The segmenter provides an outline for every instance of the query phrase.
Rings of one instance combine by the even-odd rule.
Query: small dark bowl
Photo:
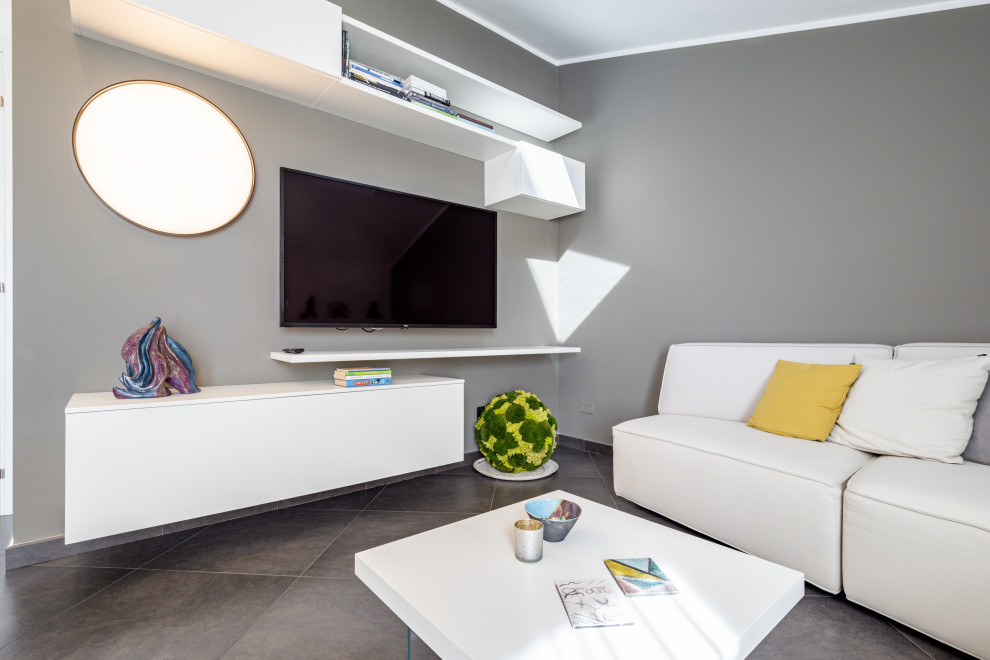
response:
[[[573,501],[556,498],[530,500],[525,506],[526,511],[530,518],[541,522],[544,526],[544,540],[550,542],[560,542],[566,537],[581,515],[581,507]]]

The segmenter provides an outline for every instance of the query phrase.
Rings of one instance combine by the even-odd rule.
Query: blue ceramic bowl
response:
[[[530,518],[541,522],[544,526],[544,540],[550,542],[558,542],[563,540],[577,521],[581,514],[581,507],[573,501],[555,498],[532,500],[526,503],[525,508]]]

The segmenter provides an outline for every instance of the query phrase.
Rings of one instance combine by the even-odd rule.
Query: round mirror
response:
[[[85,179],[97,194],[112,210],[129,221],[156,232],[178,235],[200,234],[214,230],[236,218],[247,205],[254,189],[254,165],[249,147],[238,129],[221,110],[200,96],[177,86],[153,81],[129,81],[110,86],[91,97],[78,113],[73,131],[73,147],[77,163]]]

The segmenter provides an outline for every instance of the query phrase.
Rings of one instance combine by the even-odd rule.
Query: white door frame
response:
[[[0,468],[4,468],[5,476],[0,482],[0,515],[8,515],[13,513],[13,431],[12,414],[13,408],[12,345],[12,210],[12,125],[10,109],[11,105],[12,56],[10,46],[12,42],[12,0],[0,0],[0,93],[3,99],[3,105],[0,109],[0,200],[0,278],[4,292],[0,294]]]

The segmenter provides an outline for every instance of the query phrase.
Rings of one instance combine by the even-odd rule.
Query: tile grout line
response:
[[[913,639],[907,635],[890,621],[888,620],[886,623],[908,641],[917,648],[927,657],[934,660],[934,656],[931,655],[927,650],[923,648]]]
[[[44,568],[105,568],[129,570],[134,570],[144,568],[148,564],[180,546],[210,528],[217,523],[212,523],[203,527],[187,538],[182,540],[146,561],[138,566],[97,566],[82,564],[52,564],[48,562],[40,564],[36,564],[33,566]],[[142,540],[148,540],[161,537],[150,537]],[[139,543],[142,541],[135,541],[132,543]],[[111,548],[120,546],[110,546]],[[98,552],[98,550],[91,552]]]
[[[125,570],[128,572],[74,604],[43,621],[36,626],[26,631],[22,634],[12,639],[6,644],[0,647],[0,651],[9,647],[17,641],[49,624],[51,622],[69,612],[95,596],[136,572],[139,569],[111,569],[100,567],[59,567],[62,568],[84,568],[88,570]]]
[[[180,546],[199,535],[201,533],[213,527],[215,523],[207,525],[197,531],[193,534],[171,547],[160,553],[142,564],[138,568],[142,568],[164,555]]]
[[[370,506],[387,488],[389,484],[385,484],[375,495],[364,507],[359,513],[359,515],[365,511],[367,511]]]
[[[586,452],[595,468],[603,485],[604,485],[609,497],[613,504],[613,507],[617,510],[619,510],[617,503],[612,495],[611,489],[609,489],[608,485],[605,481],[605,478],[600,469],[597,463],[591,456],[590,452]]]
[[[227,655],[236,644],[240,642],[247,634],[281,599],[289,591],[329,548],[351,525],[359,516],[363,510],[357,513],[333,538],[315,557],[306,568],[301,571],[283,591],[279,596],[272,601],[266,609],[247,626],[242,634],[227,647],[219,657],[221,659]],[[293,577],[291,576],[279,576],[282,577]]]
[[[134,571],[154,572],[189,573],[196,574],[219,575],[227,575],[245,577],[266,577],[289,578],[297,578],[301,576],[292,574],[264,573],[254,573],[208,570],[181,569],[171,568],[157,568],[151,567],[147,568],[130,569]]]

